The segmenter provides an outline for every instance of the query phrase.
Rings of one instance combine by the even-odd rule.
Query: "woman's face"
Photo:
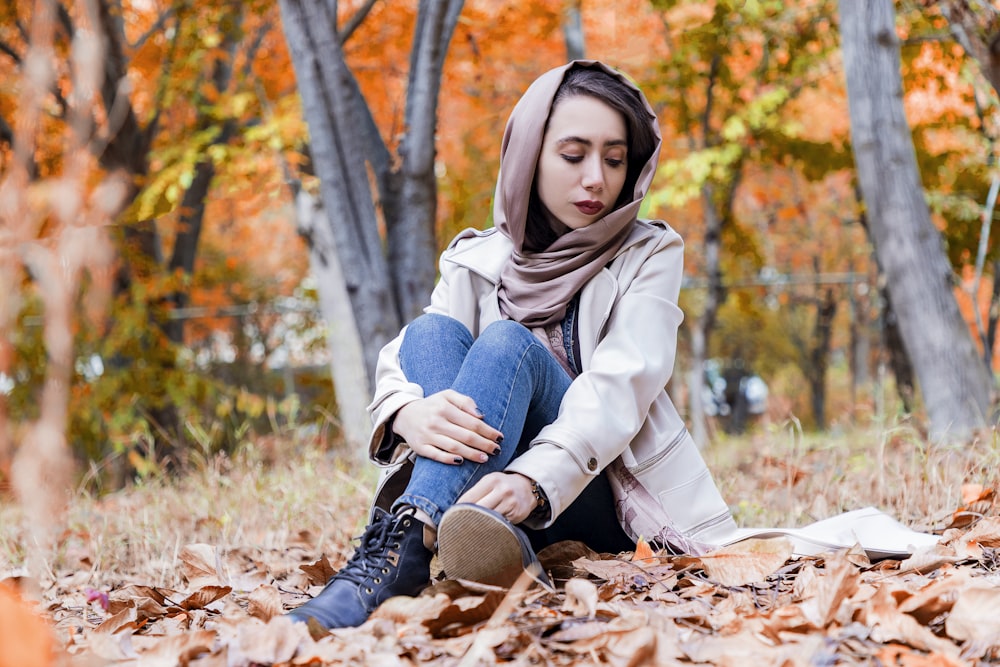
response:
[[[625,121],[622,114],[601,100],[588,96],[573,96],[560,101],[552,112],[542,146],[536,174],[536,188],[541,201],[558,220],[571,229],[578,229],[588,226],[611,211],[621,192],[627,173],[627,134]]]

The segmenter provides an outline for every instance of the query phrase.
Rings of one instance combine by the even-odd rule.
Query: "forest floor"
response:
[[[79,492],[54,536],[30,524],[10,501],[0,501],[0,667],[67,665],[211,666],[372,664],[377,665],[643,665],[969,665],[1000,660],[1000,517],[995,493],[1000,479],[1000,448],[994,433],[966,446],[931,446],[908,424],[813,436],[802,435],[791,422],[738,438],[722,437],[704,453],[741,526],[799,526],[849,510],[874,505],[907,526],[940,536],[939,543],[907,558],[872,561],[857,548],[792,558],[787,540],[752,541],[725,552],[698,557],[654,553],[596,554],[575,543],[556,545],[540,556],[556,582],[552,589],[524,577],[509,590],[440,581],[417,598],[394,598],[358,628],[311,635],[307,626],[291,624],[281,613],[305,600],[351,554],[351,537],[361,531],[376,472],[306,438],[263,439],[230,456],[203,458],[181,477],[141,479],[127,489],[98,497]]]

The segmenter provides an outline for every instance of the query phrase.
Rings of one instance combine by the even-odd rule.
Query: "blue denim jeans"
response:
[[[463,324],[450,317],[425,313],[407,327],[399,353],[402,369],[408,380],[422,386],[425,396],[450,388],[473,399],[487,422],[504,435],[499,454],[490,456],[485,463],[467,460],[458,465],[446,464],[417,456],[409,484],[394,505],[410,504],[425,512],[436,524],[445,510],[486,474],[504,470],[512,459],[524,451],[543,427],[556,419],[563,396],[570,385],[571,378],[547,348],[523,325],[506,319],[492,323],[475,339]],[[527,531],[537,549],[554,540],[545,537],[551,531],[551,538],[581,540],[591,544],[594,529],[605,532],[601,546],[610,539],[608,551],[634,548],[615,518],[613,495],[604,475],[599,475],[565,514],[568,522],[579,527],[554,525],[547,531]],[[601,515],[600,528],[594,522],[593,511]],[[574,510],[588,508],[582,515]]]

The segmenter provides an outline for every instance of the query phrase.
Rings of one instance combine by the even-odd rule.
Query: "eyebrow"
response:
[[[561,145],[569,143],[578,143],[588,146],[593,146],[593,142],[588,139],[576,136],[568,136],[558,140],[557,144]],[[622,139],[614,139],[604,143],[604,147],[617,146],[627,146],[626,140]]]

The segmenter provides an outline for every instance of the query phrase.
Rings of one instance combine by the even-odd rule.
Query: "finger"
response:
[[[462,449],[462,444],[450,440],[450,443],[435,444],[426,442],[410,444],[410,448],[418,455],[424,458],[451,465],[461,465],[467,458],[451,450],[457,450]],[[469,448],[464,448],[473,456],[480,454]]]
[[[466,395],[451,389],[447,389],[440,393],[448,400],[448,402],[462,410],[462,411],[479,419],[483,419],[483,414],[479,409],[474,399]]]
[[[485,507],[482,502],[490,493],[494,482],[493,477],[495,472],[485,476],[469,489],[459,498],[457,502],[464,503],[473,503]],[[492,509],[492,507],[487,508]]]
[[[494,433],[500,433],[480,420],[479,421],[454,407],[432,423],[430,429],[448,437],[475,451],[471,454],[467,452],[455,452],[467,457],[483,462],[487,460],[486,456],[498,454],[500,450],[499,440],[503,438],[499,436],[489,437]]]
[[[483,414],[471,397],[449,389],[441,393],[449,403],[459,409],[462,414],[454,416],[454,421],[477,433],[488,440],[499,443],[502,439],[502,432],[489,425],[485,420]]]
[[[456,456],[479,463],[486,463],[491,455],[498,452],[499,446],[495,443],[483,444],[482,439],[475,434],[457,425],[447,422],[442,422],[429,430],[423,442]]]

